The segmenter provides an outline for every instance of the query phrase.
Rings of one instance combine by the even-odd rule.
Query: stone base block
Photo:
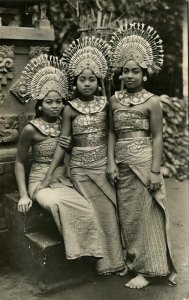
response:
[[[19,213],[17,210],[17,202],[19,198],[18,193],[6,194],[4,198],[6,216],[8,227],[8,232],[7,249],[8,259],[11,266],[23,274],[37,287],[44,290],[48,289],[53,289],[55,286],[60,285],[65,287],[88,280],[95,275],[95,260],[89,257],[85,257],[75,260],[67,260],[66,258],[63,240],[58,231],[51,215],[47,213],[35,202],[29,212],[25,213]]]

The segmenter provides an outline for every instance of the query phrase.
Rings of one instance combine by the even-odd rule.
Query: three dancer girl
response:
[[[73,146],[70,162],[71,175],[74,186],[94,208],[101,231],[102,253],[103,258],[97,261],[97,269],[99,274],[107,274],[124,269],[123,275],[129,270],[135,271],[136,276],[125,285],[131,288],[142,288],[150,284],[152,278],[163,276],[173,285],[176,272],[172,259],[168,233],[169,225],[164,183],[160,170],[163,144],[162,139],[162,113],[158,97],[143,89],[143,82],[147,80],[148,72],[151,69],[159,70],[163,62],[163,51],[160,39],[151,27],[136,23],[133,23],[119,29],[113,36],[111,42],[111,52],[108,44],[102,40],[94,37],[85,37],[73,42],[63,56],[62,61],[68,66],[69,79],[75,93],[75,99],[70,101],[64,110],[61,134],[65,139],[72,135]],[[110,100],[109,115],[109,139],[107,152],[107,118],[108,104],[105,96],[96,96],[100,89],[104,90],[104,79],[112,60],[114,68],[121,68],[121,90],[115,93]],[[67,143],[64,148],[58,144],[52,161],[45,177],[38,186],[37,190],[40,194],[51,184],[54,171],[61,162],[64,156]],[[116,200],[114,187],[107,181],[106,172],[108,158],[108,174],[110,179],[114,181],[117,189],[117,196],[119,216],[126,252],[126,268],[125,270],[116,211]]]

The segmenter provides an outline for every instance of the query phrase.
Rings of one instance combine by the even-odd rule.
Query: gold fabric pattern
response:
[[[105,144],[107,140],[107,128],[106,119],[107,115],[106,112],[101,112],[101,113],[89,115],[80,115],[76,116],[72,123],[72,125],[73,145],[77,147],[94,147]]]
[[[50,164],[53,158],[54,154],[57,144],[57,139],[55,138],[50,138],[38,143],[33,145],[32,148],[33,154],[33,158],[34,162],[41,163],[46,163]]]
[[[113,116],[114,120],[114,127],[117,135],[119,136],[119,133],[124,131],[125,132],[136,130],[149,130],[149,120],[147,116],[142,112],[141,111],[133,110],[120,109],[115,111]]]
[[[31,124],[40,131],[43,135],[48,136],[55,137],[59,136],[61,128],[61,118],[57,118],[59,119],[55,122],[53,123],[48,123],[44,121],[41,117],[33,119],[29,123]]]
[[[123,141],[124,142],[117,142],[116,145],[115,149],[116,157],[116,162],[120,162],[123,161],[131,156],[132,156],[140,151],[147,149],[152,146],[152,139],[149,137],[143,137],[141,138],[135,139],[131,138]]]
[[[144,89],[142,91],[135,93],[128,93],[126,90],[120,91],[115,92],[115,95],[117,102],[125,106],[136,105],[141,104],[145,102],[154,95],[155,94],[153,94],[149,92]]]
[[[79,112],[83,114],[93,114],[99,112],[100,112],[103,110],[107,103],[107,98],[104,96],[94,96],[94,100],[87,102],[82,101],[78,98],[77,98],[73,100],[68,102],[71,106]]]
[[[88,148],[85,152],[84,150],[76,147],[73,148],[70,163],[70,167],[81,167],[82,165],[86,165],[92,163],[96,161],[97,162],[104,159],[107,160],[107,146],[101,145],[103,146],[101,146],[97,148],[92,148],[89,150]]]

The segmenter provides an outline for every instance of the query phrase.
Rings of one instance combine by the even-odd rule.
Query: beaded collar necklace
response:
[[[107,98],[104,96],[98,96],[100,97],[94,96],[94,99],[91,101],[86,102],[81,100],[78,98],[75,99],[71,101],[69,101],[69,104],[75,109],[79,112],[83,114],[93,114],[99,112],[101,112],[104,108],[107,102]]]
[[[40,117],[34,119],[29,122],[30,123],[40,131],[43,135],[48,136],[55,137],[59,136],[61,127],[61,118],[58,118],[56,122],[50,123],[49,123],[45,121]]]
[[[127,90],[119,91],[115,92],[115,96],[117,101],[118,102],[123,105],[125,106],[136,105],[141,104],[145,102],[154,95],[155,94],[153,94],[149,92],[144,89],[141,90],[141,91],[134,93],[128,93]]]

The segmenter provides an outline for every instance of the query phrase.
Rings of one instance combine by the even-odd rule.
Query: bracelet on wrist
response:
[[[158,172],[151,170],[151,173],[158,175],[160,174],[160,171],[156,171]]]

